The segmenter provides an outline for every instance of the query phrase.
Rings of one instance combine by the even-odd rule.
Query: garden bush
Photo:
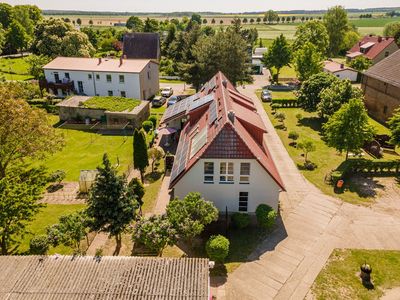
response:
[[[232,221],[235,227],[239,229],[243,229],[249,226],[250,222],[250,217],[248,214],[244,213],[234,213],[232,216]]]
[[[148,119],[148,121],[152,122],[154,130],[156,127],[157,129],[157,117],[155,115],[151,115]]]
[[[259,226],[269,229],[273,227],[275,223],[277,216],[277,212],[274,210],[269,206],[265,204],[261,204],[257,207],[256,212],[257,221],[259,225]]]
[[[148,120],[146,122],[145,120],[142,124],[142,126],[146,133],[149,133],[153,128],[153,122]]]
[[[206,251],[210,259],[216,262],[218,262],[222,263],[228,255],[229,253],[229,248],[230,244],[229,240],[225,237],[221,235],[217,235],[215,236],[211,236],[207,242],[206,245]]]
[[[282,99],[272,99],[272,101],[271,101],[273,105],[275,104],[279,107],[298,107],[297,100],[293,99],[294,100]]]
[[[45,255],[49,249],[49,244],[48,239],[46,235],[35,235],[30,241],[30,246],[29,250],[30,254],[35,255]]]

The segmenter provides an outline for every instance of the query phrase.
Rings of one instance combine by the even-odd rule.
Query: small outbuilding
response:
[[[268,50],[268,48],[255,48],[254,52],[252,55],[252,62],[253,68],[257,74],[261,74],[264,67],[264,65],[262,61],[263,57],[263,56]]]
[[[323,70],[324,72],[332,74],[341,80],[348,79],[352,82],[356,82],[358,78],[358,71],[345,65],[344,63],[340,63],[330,60],[326,60],[328,61],[324,61]]]

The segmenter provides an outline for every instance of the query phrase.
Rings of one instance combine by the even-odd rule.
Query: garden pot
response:
[[[360,275],[361,279],[365,282],[369,282],[371,281],[371,277],[372,269],[369,264],[363,264],[360,268],[361,272]]]

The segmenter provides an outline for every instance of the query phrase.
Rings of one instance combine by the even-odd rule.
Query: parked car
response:
[[[188,95],[175,95],[177,96],[172,96],[168,99],[167,103],[167,107],[168,107],[188,97]]]
[[[161,94],[162,96],[167,98],[173,95],[173,89],[170,87],[166,87],[161,89]]]
[[[272,101],[272,96],[270,91],[266,89],[264,89],[261,94],[261,98],[263,102],[268,102]]]
[[[159,107],[163,106],[166,102],[166,98],[161,96],[156,96],[152,101],[152,106],[155,107]]]

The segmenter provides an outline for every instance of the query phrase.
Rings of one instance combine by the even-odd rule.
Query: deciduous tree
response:
[[[154,171],[154,166],[156,162],[157,162],[164,157],[164,152],[162,148],[158,147],[152,147],[152,148],[148,150],[148,156],[151,161],[152,174]]]
[[[274,40],[268,52],[264,54],[263,61],[265,65],[269,68],[275,67],[276,71],[276,81],[279,82],[279,75],[280,71],[284,66],[288,66],[290,64],[292,57],[292,53],[289,45],[286,39],[282,33],[281,35]]]
[[[397,22],[392,22],[385,25],[383,35],[389,37],[394,37],[397,43],[399,44],[400,42],[400,21],[395,21]]]
[[[313,141],[311,140],[303,140],[298,143],[297,148],[303,151],[304,155],[305,162],[307,163],[308,161],[308,155],[310,152],[314,152],[316,149],[316,147]]]
[[[300,81],[304,81],[310,78],[311,76],[322,72],[323,67],[322,66],[322,57],[320,53],[316,47],[311,42],[307,42],[303,47],[297,50],[294,56],[294,64],[297,75]]]
[[[349,63],[350,67],[355,69],[360,72],[361,72],[368,69],[372,64],[371,60],[363,56],[358,56]]]
[[[298,50],[304,47],[307,43],[311,43],[321,55],[326,55],[329,45],[329,38],[327,30],[325,26],[322,22],[315,20],[299,25],[296,30],[294,43],[293,44],[293,49],[297,51]]]
[[[147,149],[147,144],[145,134],[143,130],[139,130],[135,129],[133,139],[133,160],[134,168],[140,171],[141,177],[142,182],[144,182],[144,174],[147,166],[149,165]]]
[[[134,32],[140,32],[143,30],[144,24],[142,20],[139,17],[135,16],[130,16],[126,23],[126,27]]]
[[[43,55],[32,55],[28,56],[27,60],[29,67],[29,74],[31,74],[35,79],[39,79],[44,78],[44,75],[43,66],[50,62],[51,58]]]
[[[333,56],[338,55],[342,45],[343,45],[343,41],[346,33],[349,29],[349,23],[347,13],[345,9],[341,6],[336,6],[329,8],[327,12],[324,16],[324,21],[329,37],[329,54]]]
[[[391,131],[391,143],[395,145],[400,146],[400,109],[399,107],[396,111],[395,109],[393,116],[389,119],[388,124]]]
[[[277,21],[278,17],[278,15],[275,11],[271,10],[268,10],[265,14],[265,18],[270,24]]]

